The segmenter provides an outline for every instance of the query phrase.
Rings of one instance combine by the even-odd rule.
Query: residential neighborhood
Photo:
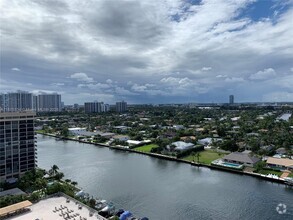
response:
[[[98,114],[86,114],[81,111],[77,113],[67,112],[61,114],[41,115],[37,120],[38,133],[52,134],[60,137],[107,146],[114,146],[139,152],[159,154],[202,164],[238,170],[266,175],[272,174],[277,176],[292,178],[293,146],[293,118],[289,107],[266,107],[254,105],[222,106],[203,108],[186,105],[167,106],[138,105],[129,107],[128,112],[121,113],[105,112]]]

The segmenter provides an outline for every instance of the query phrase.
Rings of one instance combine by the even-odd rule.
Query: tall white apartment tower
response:
[[[61,95],[56,93],[52,94],[39,94],[37,97],[37,103],[36,108],[38,112],[58,112],[62,110],[61,101]]]
[[[127,110],[127,102],[123,101],[121,102],[116,102],[116,111],[122,113],[122,112],[126,112]]]
[[[19,91],[15,92],[12,92],[5,94],[2,95],[2,105],[5,112],[9,112],[26,111],[31,111],[33,108],[33,97],[32,93],[27,92],[23,91]]]

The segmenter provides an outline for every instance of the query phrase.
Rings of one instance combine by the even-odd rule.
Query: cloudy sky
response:
[[[96,100],[111,103],[123,99],[131,103],[177,103],[200,102],[227,102],[229,94],[234,94],[236,102],[259,101],[293,101],[293,0],[143,0],[15,0],[0,0],[1,61],[0,92],[23,90],[34,92],[44,91],[61,93],[65,104],[81,103]]]

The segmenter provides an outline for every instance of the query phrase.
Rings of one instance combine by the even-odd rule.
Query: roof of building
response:
[[[176,141],[178,142],[174,142],[171,144],[175,146],[175,150],[181,150],[179,151],[190,149],[194,147],[195,145],[191,143],[187,143],[182,141]]]
[[[287,167],[292,167],[293,165],[293,160],[291,159],[283,158],[279,158],[269,157],[267,160],[267,164],[272,164],[279,165]]]
[[[14,188],[12,189],[11,189],[0,192],[0,197],[10,195],[23,195],[27,194],[18,188]]]
[[[86,130],[86,128],[76,127],[72,128],[68,128],[69,131],[73,131]]]
[[[230,154],[223,157],[223,159],[228,160],[235,161],[243,163],[246,163],[253,164],[259,161],[260,159],[256,157],[250,156],[249,154],[245,153],[238,152],[234,152]]]
[[[0,209],[0,216],[4,216],[10,213],[12,213],[16,211],[27,207],[32,205],[33,204],[29,201],[28,200],[21,202],[8,206],[5,207]]]
[[[129,136],[125,135],[115,135],[111,138],[118,139],[125,138],[129,139]]]

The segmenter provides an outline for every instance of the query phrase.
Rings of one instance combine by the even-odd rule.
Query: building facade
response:
[[[110,109],[109,105],[107,104],[102,103],[104,102],[86,102],[85,104],[84,102],[84,107],[85,113],[95,113],[108,112]]]
[[[62,110],[61,99],[61,95],[56,93],[54,94],[39,94],[37,97],[37,103],[36,108],[38,112],[59,112]]]
[[[31,112],[6,112],[4,113],[0,113],[0,181],[12,181],[20,176],[26,172],[35,168],[36,166],[36,149],[34,127],[34,123],[35,113]]]
[[[4,94],[1,94],[0,108],[1,108],[3,112],[12,112],[25,111],[29,111],[33,110],[33,97],[32,93],[27,92],[23,91],[18,91],[16,92],[12,92]]]
[[[229,98],[229,104],[234,104],[234,95],[230,95]]]
[[[123,101],[121,102],[116,102],[116,111],[120,113],[128,111],[127,110],[127,102]]]

